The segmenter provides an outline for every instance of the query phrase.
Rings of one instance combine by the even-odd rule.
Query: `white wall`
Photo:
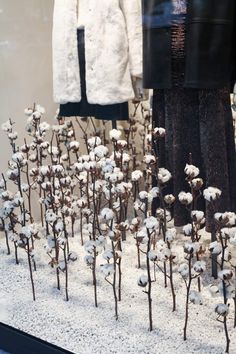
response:
[[[24,108],[30,106],[35,102],[39,103],[45,107],[49,121],[54,116],[57,107],[53,104],[52,91],[51,41],[53,0],[0,0],[0,125],[11,117],[16,123],[17,130],[22,138],[25,123]],[[9,152],[7,139],[2,131],[0,131],[0,173],[4,170],[7,165],[7,161]]]

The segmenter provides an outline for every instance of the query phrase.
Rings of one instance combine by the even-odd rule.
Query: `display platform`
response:
[[[42,340],[32,336],[14,328],[4,324],[0,322],[0,352],[4,351],[10,354],[73,354],[73,353],[50,344]]]

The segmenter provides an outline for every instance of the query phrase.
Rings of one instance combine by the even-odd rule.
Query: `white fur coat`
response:
[[[88,20],[86,24],[85,37],[86,73],[87,97],[89,103],[94,104],[106,105],[128,101],[134,97],[131,76],[142,77],[142,36],[141,13],[141,0],[87,0]],[[53,22],[53,75],[54,97],[55,102],[62,104],[69,102],[79,102],[81,99],[81,94],[77,40],[77,5],[79,0],[55,0]]]

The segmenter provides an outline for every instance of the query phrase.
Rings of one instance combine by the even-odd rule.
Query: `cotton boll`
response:
[[[17,180],[19,176],[19,172],[18,169],[10,169],[12,170],[7,170],[6,175],[9,180],[15,181]]]
[[[50,166],[44,165],[46,166],[42,166],[40,169],[40,173],[42,176],[46,176],[50,174],[51,168],[50,170]]]
[[[24,192],[28,192],[30,187],[28,184],[24,183],[21,185],[22,192],[23,191]]]
[[[153,132],[154,136],[160,138],[158,137],[162,138],[165,137],[166,131],[164,128],[160,128],[156,127],[158,128],[154,128]]]
[[[51,166],[51,169],[54,174],[59,175],[63,173],[64,171],[65,173],[64,167],[62,165],[58,164],[59,165],[55,165]]]
[[[128,144],[126,140],[118,140],[117,142],[118,148],[125,149],[123,148],[127,147]]]
[[[212,254],[216,254],[217,255],[221,254],[222,250],[222,248],[221,244],[216,241],[215,241],[211,243],[210,242],[209,250]]]
[[[5,191],[4,191],[0,194],[0,198],[4,201],[6,201],[13,200],[14,198],[13,193],[11,191],[7,190]]]
[[[29,224],[31,225],[23,226],[21,230],[21,234],[22,234],[27,238],[29,239],[30,238],[33,236],[36,236],[38,232],[38,229],[36,224]]]
[[[104,264],[106,265],[102,265],[100,266],[101,272],[105,275],[103,276],[107,277],[113,274],[114,272],[114,265],[112,264]]]
[[[131,222],[131,225],[137,226],[141,224],[142,219],[138,217],[134,218],[133,218]]]
[[[163,220],[165,215],[164,210],[165,209],[159,208],[156,210],[156,216],[159,220]]]
[[[205,216],[203,211],[195,210],[194,209],[191,213],[191,216],[194,222],[197,223],[203,223],[201,222],[205,221],[205,217],[203,216]]]
[[[222,239],[229,239],[230,237],[230,229],[227,227],[225,227],[221,229],[221,235]]]
[[[84,171],[80,173],[77,177],[80,183],[82,184],[86,184],[87,182],[87,173],[88,172]]]
[[[195,178],[199,175],[200,171],[199,170],[196,166],[188,164],[186,164],[186,166],[184,170],[185,174],[190,178]]]
[[[193,188],[193,189],[197,190],[197,191],[201,189],[203,185],[204,184],[203,179],[199,178],[196,178],[191,181],[191,185]]]
[[[145,275],[141,275],[138,279],[138,286],[142,287],[146,287],[148,283],[148,277]]]
[[[206,269],[206,262],[202,261],[196,261],[193,266],[193,270],[197,273],[203,273]]]
[[[170,228],[172,229],[168,229],[165,236],[166,237],[166,241],[171,243],[172,242],[175,240],[177,233],[175,228]]]
[[[165,246],[163,249],[159,250],[158,251],[157,256],[158,254],[158,260],[164,262],[165,262],[170,259],[170,258],[172,254],[171,255],[171,250],[169,249]]]
[[[160,193],[160,191],[158,187],[154,187],[150,190],[149,194],[149,198],[148,198],[150,201],[154,198],[158,197]]]
[[[96,245],[100,247],[105,247],[107,242],[106,238],[102,235],[101,235],[97,237],[96,241]]]
[[[96,157],[100,159],[105,157],[105,155],[106,157],[109,151],[107,147],[102,145],[99,146],[96,146],[94,149],[94,153]]]
[[[128,163],[130,160],[131,159],[129,154],[127,153],[123,153],[122,158],[123,163]]]
[[[198,305],[202,305],[203,303],[202,297],[200,293],[196,291],[192,290],[193,291],[190,291],[189,295],[189,299],[191,303]]]
[[[91,240],[89,241],[87,241],[84,246],[84,248],[87,253],[93,254],[96,248],[96,242]]]
[[[156,161],[156,157],[153,155],[148,154],[144,156],[144,163],[148,164],[146,165],[151,165],[155,163]]]
[[[47,245],[50,249],[55,248],[55,243],[56,245],[54,237],[50,235],[48,235],[47,238]]]
[[[43,133],[50,130],[50,124],[49,124],[46,122],[42,122],[41,124],[40,122],[38,129],[39,127],[40,133]]]
[[[146,191],[142,191],[139,193],[139,197],[141,201],[146,200],[148,197],[148,193]]]
[[[159,225],[158,221],[155,217],[151,216],[152,217],[147,218],[144,220],[144,224],[146,227],[148,229],[152,231],[157,229]]]
[[[115,212],[119,212],[120,210],[120,202],[118,201],[119,202],[114,202],[112,206],[112,207]]]
[[[50,145],[48,149],[48,153],[51,155],[55,155],[56,156],[60,154],[59,150],[57,146],[52,146]]]
[[[49,223],[54,223],[57,219],[58,218],[56,214],[51,210],[49,210],[51,209],[47,210],[46,215],[46,221]]]
[[[119,240],[121,236],[121,234],[119,230],[114,231],[116,232],[112,231],[109,231],[108,236],[112,242],[115,242]]]
[[[112,129],[109,133],[110,139],[113,140],[118,141],[120,138],[122,134],[122,132],[116,129]]]
[[[143,243],[143,240],[147,238],[147,229],[144,227],[140,229],[137,233],[136,237],[137,241],[141,243],[142,241]]]
[[[152,250],[148,252],[148,256],[149,260],[153,262],[157,261],[158,255],[157,257],[157,252],[156,252]]]
[[[233,277],[233,273],[232,270],[228,269],[224,269],[218,273],[218,278],[222,280],[229,280]]]
[[[215,311],[219,316],[226,317],[228,315],[229,311],[229,306],[227,304],[219,303],[221,304],[217,304],[215,307]]]
[[[114,219],[115,214],[114,213],[112,209],[107,208],[103,208],[101,212],[101,215],[102,219],[109,221]]]
[[[80,143],[77,141],[71,141],[70,143],[69,141],[68,149],[74,152],[77,152],[78,151],[80,147]]]
[[[182,191],[182,193],[181,191],[178,195],[178,198],[181,204],[186,205],[188,205],[192,203],[193,201],[193,197],[191,193],[187,193]]]
[[[64,232],[64,224],[62,220],[58,220],[56,224],[55,225],[55,231],[58,233],[62,232],[63,230]]]
[[[192,226],[192,224],[188,224],[183,227],[183,231],[185,236],[191,236],[192,234],[192,229],[193,231]]]
[[[96,136],[94,137],[90,137],[92,138],[88,139],[88,144],[90,148],[94,148],[100,145],[101,145],[101,141],[100,137]]]
[[[7,120],[6,122],[1,125],[1,129],[6,132],[11,132],[12,128],[12,124],[10,120]]]
[[[112,173],[115,167],[116,166],[115,161],[111,160],[113,159],[108,158],[103,162],[102,167],[102,171],[104,174],[107,173]]]
[[[198,252],[200,248],[199,243],[195,242],[186,242],[184,245],[184,252],[188,254],[192,254]]]
[[[106,261],[110,261],[113,257],[113,253],[112,250],[108,250],[104,252],[102,256],[103,256],[103,257]]]
[[[46,191],[50,191],[52,189],[52,185],[51,182],[45,182],[41,183],[41,188]]]
[[[17,193],[16,194],[12,202],[13,206],[16,207],[20,207],[22,204],[23,206],[24,200],[21,196],[19,192]]]
[[[147,144],[151,144],[152,142],[152,134],[147,134],[145,137],[146,142]]]
[[[225,212],[224,214],[225,218],[227,218],[228,219],[227,226],[234,226],[236,222],[236,214],[233,212]]]
[[[221,196],[222,192],[217,188],[213,187],[209,187],[203,191],[203,195],[206,200],[210,202],[213,201],[217,199]]]
[[[162,184],[164,184],[168,182],[172,177],[171,173],[166,169],[164,168],[159,168],[158,173],[158,181]]]
[[[85,263],[89,266],[93,265],[94,261],[94,257],[90,255],[86,255],[84,258]]]
[[[217,213],[214,214],[214,219],[216,220],[223,225],[228,226],[234,226],[236,221],[235,213],[228,212],[222,213],[217,212]]]
[[[11,132],[13,133],[8,133],[8,137],[10,141],[11,139],[13,141],[17,139],[18,137],[18,133],[16,132]]]
[[[3,217],[7,217],[13,212],[14,208],[14,207],[11,201],[6,201],[5,203],[4,201],[3,208]]]
[[[171,205],[175,202],[175,198],[174,195],[170,194],[169,194],[165,196],[164,199],[165,203],[169,205]]]
[[[15,243],[20,241],[20,238],[18,234],[14,232],[10,232],[8,235],[9,240],[13,242],[15,242]]]
[[[178,271],[183,278],[186,279],[189,275],[189,268],[187,263],[183,263],[179,266]]]
[[[90,161],[88,162],[84,162],[83,165],[83,169],[87,171],[94,171],[96,168],[96,162],[94,161]]]
[[[19,152],[15,153],[12,155],[12,160],[17,163],[19,164],[23,163],[22,162],[25,158],[23,153]]]

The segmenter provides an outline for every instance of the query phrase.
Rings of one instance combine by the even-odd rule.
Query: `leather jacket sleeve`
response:
[[[142,70],[143,72],[142,65],[142,25],[141,4],[141,0],[120,0],[120,6],[124,16],[126,24],[127,35],[129,47],[129,57],[130,71],[132,76],[138,77],[142,77]]]

